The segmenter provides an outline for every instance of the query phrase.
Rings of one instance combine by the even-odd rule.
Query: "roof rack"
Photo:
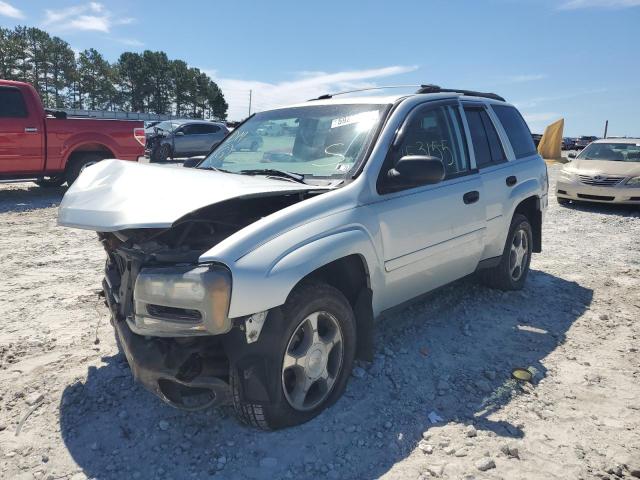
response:
[[[504,98],[494,93],[490,93],[467,90],[459,89],[455,89],[441,88],[440,86],[429,84],[421,85],[419,89],[415,93],[419,94],[432,93],[444,93],[448,92],[453,93],[458,93],[467,96],[473,96],[487,98],[496,100],[501,101],[506,101]]]
[[[409,85],[393,85],[373,87],[352,90],[320,95],[319,97],[310,99],[309,101],[330,99],[335,96],[340,95],[360,92],[372,90],[377,90],[399,88],[409,88],[422,87],[422,85],[413,84]]]
[[[441,88],[440,86],[429,84],[423,84],[421,85],[393,85],[373,87],[352,90],[320,95],[319,97],[311,99],[308,101],[332,99],[335,96],[366,91],[399,88],[412,88],[419,87],[415,94],[436,93],[457,93],[463,95],[488,98],[505,102],[504,98],[494,93],[487,93],[468,90],[456,89],[451,89]]]

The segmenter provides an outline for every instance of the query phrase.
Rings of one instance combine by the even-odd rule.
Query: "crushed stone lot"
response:
[[[0,479],[246,479],[271,478],[388,479],[462,478],[545,479],[640,478],[640,209],[596,205],[558,206],[552,193],[543,231],[543,253],[534,256],[525,290],[508,294],[482,287],[472,278],[462,280],[382,319],[377,329],[375,362],[355,368],[344,398],[308,424],[278,432],[260,432],[237,423],[228,407],[192,413],[179,411],[164,404],[133,381],[124,357],[118,353],[106,309],[99,295],[104,255],[94,233],[56,227],[56,213],[63,189],[41,189],[29,183],[0,186]],[[529,367],[536,371],[531,385],[510,379],[514,367]],[[559,165],[550,166],[552,192]]]

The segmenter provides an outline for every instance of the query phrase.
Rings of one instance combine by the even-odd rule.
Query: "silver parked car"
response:
[[[153,161],[160,162],[173,159],[207,154],[215,146],[230,132],[224,124],[200,120],[167,120],[159,123],[153,127],[153,133],[147,135],[145,152]]]
[[[315,101],[258,113],[241,124],[195,168],[174,169],[108,159],[86,169],[65,195],[59,208],[59,225],[96,230],[107,256],[103,287],[117,335],[136,379],[168,404],[189,409],[232,403],[241,419],[259,428],[274,429],[299,424],[316,416],[343,394],[355,358],[372,359],[375,322],[383,312],[475,271],[485,284],[507,291],[523,288],[533,252],[541,252],[542,223],[548,196],[547,169],[519,112],[497,95],[424,86],[413,96],[344,98],[327,95]],[[262,131],[270,132],[256,149],[237,148]]]

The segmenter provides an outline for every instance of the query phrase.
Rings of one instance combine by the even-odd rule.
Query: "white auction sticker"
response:
[[[366,122],[368,123],[372,123],[376,121],[378,117],[378,111],[377,110],[373,111],[369,111],[347,116],[334,119],[331,123],[331,129],[347,125]]]

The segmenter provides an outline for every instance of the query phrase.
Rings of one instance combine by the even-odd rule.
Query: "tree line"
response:
[[[29,82],[37,89],[46,108],[65,108],[133,111],[201,118],[206,117],[226,118],[228,106],[218,85],[205,73],[181,60],[170,60],[164,52],[146,50],[142,53],[124,52],[115,63],[110,63],[96,50],[91,48],[75,54],[67,42],[40,29],[17,25],[13,30],[0,27],[0,78]]]

